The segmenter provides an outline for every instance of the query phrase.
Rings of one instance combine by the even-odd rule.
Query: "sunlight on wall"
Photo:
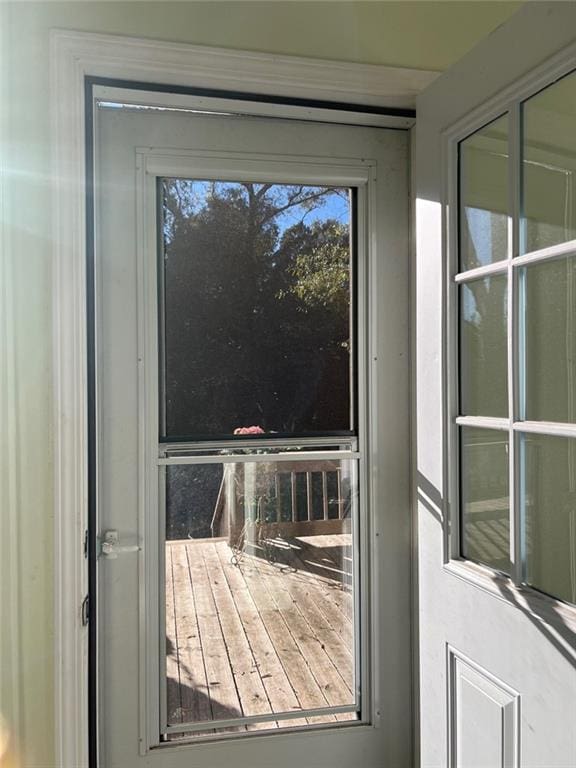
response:
[[[421,340],[430,338],[430,334],[419,334],[419,327],[423,322],[429,329],[432,325],[437,327],[436,339],[441,339],[442,307],[441,281],[437,276],[442,274],[441,263],[442,256],[441,249],[442,208],[439,202],[417,198],[416,203],[416,248],[418,254],[426,254],[426,261],[420,260],[417,264],[417,306],[427,308],[425,313],[420,313],[417,319],[416,342],[418,362],[418,415],[419,423],[425,425],[422,430],[424,434],[440,434],[442,420],[440,386],[440,374],[441,344],[434,348],[428,343],[423,345]],[[418,457],[419,469],[438,489],[442,489],[442,451],[438,448],[432,451],[428,446]]]
[[[12,737],[7,723],[0,714],[0,768],[18,768],[20,764],[17,759]]]

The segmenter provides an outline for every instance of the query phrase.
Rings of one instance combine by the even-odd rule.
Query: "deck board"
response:
[[[210,575],[210,584],[213,599],[218,615],[231,669],[239,699],[242,712],[257,715],[273,713],[260,675],[258,667],[245,633],[238,610],[228,586],[227,580],[214,546],[207,545],[197,550],[192,543],[187,549],[192,557],[196,551],[202,554],[206,570]],[[249,725],[247,729],[256,729],[270,726],[259,724]]]
[[[300,601],[285,586],[287,579],[276,572],[274,568],[261,566],[260,570],[265,572],[261,580],[280,614],[302,658],[299,662],[301,666],[305,665],[315,683],[314,690],[319,689],[325,701],[321,706],[330,706],[349,705],[353,703],[353,697],[350,689],[346,685],[320,637],[315,625],[307,621],[301,609]]]
[[[176,620],[174,601],[174,583],[172,561],[173,548],[167,548],[165,561],[166,583],[166,664],[167,686],[167,715],[169,723],[177,723],[182,721],[181,689]]]
[[[353,661],[350,647],[334,629],[316,603],[309,587],[305,587],[285,579],[283,584],[278,584],[277,577],[274,582],[275,586],[286,591],[293,604],[297,605],[298,610],[306,623],[304,630],[316,642],[316,649],[320,648],[329,659],[346,686],[349,694],[354,690],[353,670]],[[321,665],[324,660],[320,659]],[[339,703],[350,703],[347,701]]]
[[[226,544],[220,543],[216,549],[234,601],[238,609],[244,629],[249,640],[273,712],[292,712],[302,709],[273,643],[268,634],[257,606],[253,599],[241,569],[230,562],[230,551]],[[302,725],[306,723],[305,719],[291,720],[292,725]],[[277,724],[281,727],[286,727],[286,721]]]
[[[177,634],[177,646],[181,692],[182,722],[192,721],[211,720],[212,714],[208,692],[208,685],[194,598],[190,577],[188,558],[185,547],[171,547],[173,583],[173,588]]]
[[[245,576],[248,588],[259,611],[264,626],[278,655],[301,707],[305,709],[321,708],[327,706],[327,702],[321,690],[309,669],[299,647],[291,633],[288,625],[277,604],[257,569],[245,570]],[[316,718],[309,721],[315,722]]]
[[[316,573],[312,574],[308,573],[308,569],[311,565],[310,561],[308,537],[304,537],[301,541],[304,546],[308,544],[308,548],[303,551],[297,549],[292,556],[292,563],[298,570],[298,577],[293,580],[293,584],[302,584],[308,591],[309,596],[327,621],[342,638],[345,645],[351,649],[353,645],[353,632],[352,619],[353,615],[351,593],[337,576],[338,571],[334,566],[334,562],[328,565],[325,561],[329,558],[323,546],[322,553],[319,557],[320,564],[316,561]],[[341,539],[348,539],[346,535]]]
[[[210,583],[210,578],[200,551],[193,549],[188,551],[189,570],[196,610],[208,687],[208,692],[213,720],[222,720],[242,716],[242,709],[229,660],[227,647],[220,622]]]
[[[214,721],[239,716],[258,716],[338,705],[353,705],[355,690],[352,647],[352,605],[349,534],[308,536],[268,542],[265,547],[248,546],[238,565],[231,564],[232,553],[225,539],[166,542],[166,571],[168,712],[169,724],[208,722],[206,732]],[[253,730],[355,719],[353,712],[263,722],[235,728]]]

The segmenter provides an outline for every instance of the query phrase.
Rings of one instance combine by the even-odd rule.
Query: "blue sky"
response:
[[[301,220],[303,214],[305,222],[309,224],[315,221],[324,221],[330,219],[335,219],[344,225],[348,225],[350,216],[349,211],[349,204],[348,197],[342,196],[343,189],[339,194],[335,192],[323,198],[321,206],[306,214],[302,208],[298,207],[291,209],[278,217],[278,225],[282,231]]]
[[[348,190],[344,188],[335,188],[334,192],[326,195],[317,207],[307,212],[304,206],[295,206],[278,215],[276,222],[280,230],[280,234],[288,228],[303,219],[308,224],[318,221],[325,221],[329,219],[333,219],[347,226],[350,218]],[[185,194],[191,202],[190,211],[197,210],[202,207],[207,196],[210,192],[212,182],[191,180]],[[274,193],[281,195],[284,189],[289,189],[288,185],[275,185],[268,194]],[[219,182],[218,186],[222,189],[236,187],[236,182]],[[312,191],[315,187],[309,187]]]

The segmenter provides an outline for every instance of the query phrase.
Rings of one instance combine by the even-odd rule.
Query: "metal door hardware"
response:
[[[115,559],[119,556],[117,555],[141,551],[140,545],[119,546],[119,535],[117,530],[108,530],[103,533],[101,544],[101,555],[108,559]]]

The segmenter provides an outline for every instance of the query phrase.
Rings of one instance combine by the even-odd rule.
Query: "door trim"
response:
[[[438,75],[431,72],[211,48],[116,36],[56,30],[51,33],[51,130],[53,225],[54,462],[55,714],[55,748],[57,765],[85,768],[89,762],[88,737],[88,632],[82,622],[82,604],[88,590],[88,570],[84,541],[88,525],[90,441],[89,428],[88,312],[90,297],[87,287],[87,219],[86,186],[90,174],[86,167],[86,143],[89,127],[85,119],[86,99],[90,92],[89,78],[109,78],[127,85],[148,83],[148,90],[183,92],[192,87],[211,97],[224,90],[226,97],[244,95],[248,86],[252,102],[260,103],[260,111],[274,117],[279,105],[293,107],[294,116],[311,120],[319,106],[348,114],[369,113],[371,124],[407,128],[413,123],[415,96]]]

